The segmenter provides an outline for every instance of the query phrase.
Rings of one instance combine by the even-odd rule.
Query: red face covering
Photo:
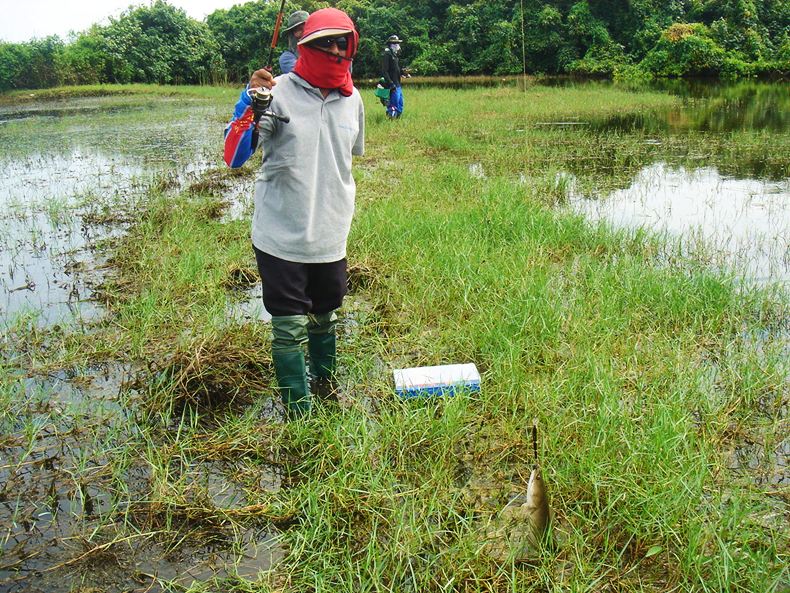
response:
[[[305,29],[302,37],[306,38],[313,33],[329,29],[340,29],[352,31],[347,34],[348,46],[345,58],[311,47],[307,43],[299,46],[299,57],[293,71],[312,85],[319,88],[330,89],[338,89],[343,96],[350,96],[353,91],[353,83],[350,71],[352,60],[358,46],[358,35],[350,18],[342,11],[332,8],[325,8],[312,13],[305,23]]]

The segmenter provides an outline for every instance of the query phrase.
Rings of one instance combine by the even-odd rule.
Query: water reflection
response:
[[[572,197],[572,208],[594,220],[604,220],[629,228],[642,227],[680,237],[683,252],[702,259],[718,267],[725,267],[761,284],[774,282],[787,283],[790,279],[790,180],[776,182],[723,177],[716,168],[709,167],[692,170],[671,167],[661,161],[644,168],[636,175],[630,187],[616,191],[603,199],[588,199],[578,195]]]
[[[0,309],[7,324],[23,314],[35,317],[40,325],[49,325],[75,320],[80,323],[95,318],[99,308],[90,300],[93,271],[101,264],[90,248],[99,240],[119,235],[123,229],[117,224],[84,224],[85,214],[109,208],[110,201],[131,193],[134,187],[146,185],[153,176],[139,165],[108,157],[99,152],[86,150],[75,150],[67,154],[31,155],[25,158],[0,160],[0,205],[5,213],[0,219]]]
[[[99,312],[98,306],[91,301],[93,273],[98,263],[89,248],[94,234],[73,220],[54,223],[45,213],[36,213],[22,219],[0,219],[0,311],[3,315],[3,324],[13,324],[19,316],[33,317],[41,326],[74,321],[81,325],[95,318]],[[104,232],[99,231],[99,236],[110,237],[114,231],[109,229]]]
[[[254,512],[261,496],[282,488],[282,476],[277,466],[258,466],[251,472],[244,463],[201,460],[172,466],[188,500],[218,520],[186,520],[177,518],[172,534],[157,524],[157,503],[151,501],[152,468],[137,451],[145,446],[135,420],[137,412],[137,369],[128,363],[108,363],[89,368],[69,368],[51,372],[48,376],[20,377],[10,386],[12,398],[18,405],[12,415],[3,418],[0,445],[0,591],[67,593],[80,581],[83,591],[146,592],[172,590],[159,582],[172,580],[185,589],[197,582],[240,576],[252,580],[285,555],[272,527],[256,520]],[[253,515],[243,527],[223,515],[233,513]]]
[[[591,123],[592,129],[602,132],[614,131],[656,133],[664,132],[681,133],[690,131],[711,132],[726,132],[759,130],[765,132],[785,132],[790,130],[790,92],[781,85],[757,84],[742,84],[728,87],[705,86],[707,93],[675,90],[684,100],[682,106],[662,111],[639,113],[617,114],[606,120]]]
[[[153,176],[154,172],[146,168],[136,159],[129,159],[118,156],[113,156],[89,147],[80,147],[61,152],[33,153],[20,158],[0,158],[0,204],[6,214],[12,209],[16,215],[36,207],[45,206],[55,201],[60,205],[74,206],[83,198],[97,195],[118,197],[129,190],[134,180],[139,184],[143,184]]]
[[[270,322],[272,317],[270,313],[265,308],[262,301],[262,285],[260,281],[252,286],[235,291],[236,294],[232,296],[228,308],[228,315],[229,319],[239,322]]]

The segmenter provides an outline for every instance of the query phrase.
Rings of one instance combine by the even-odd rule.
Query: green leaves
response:
[[[360,47],[354,63],[355,79],[379,77],[384,40],[393,33],[403,37],[401,62],[422,76],[476,74],[573,73],[606,77],[625,70],[663,77],[710,75],[732,78],[787,72],[790,68],[790,10],[788,4],[771,0],[699,0],[692,2],[649,0],[553,0],[463,0],[414,0],[405,4],[383,0],[343,0],[330,4],[348,12],[360,30]],[[63,84],[128,83],[181,83],[246,82],[251,71],[265,65],[279,4],[265,0],[248,1],[211,13],[203,24],[164,0],[158,0],[147,6],[133,6],[108,25],[95,25],[66,42],[54,37],[18,44],[0,43],[0,91],[18,88],[41,88]],[[313,12],[324,4],[311,1],[299,7]],[[283,40],[273,56],[275,62],[285,44]]]

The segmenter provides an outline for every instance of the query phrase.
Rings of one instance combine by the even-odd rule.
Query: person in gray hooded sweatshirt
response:
[[[295,11],[288,17],[287,26],[283,31],[287,38],[288,48],[280,55],[279,62],[280,69],[283,74],[290,72],[296,63],[299,55],[298,43],[302,36],[304,29],[304,24],[310,14],[305,11]]]

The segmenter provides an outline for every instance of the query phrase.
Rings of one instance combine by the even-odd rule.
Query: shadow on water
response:
[[[228,313],[230,318],[237,321],[252,322],[270,322],[272,316],[264,307],[262,301],[262,286],[259,280],[253,286],[235,291],[237,298],[233,299],[230,304]]]

